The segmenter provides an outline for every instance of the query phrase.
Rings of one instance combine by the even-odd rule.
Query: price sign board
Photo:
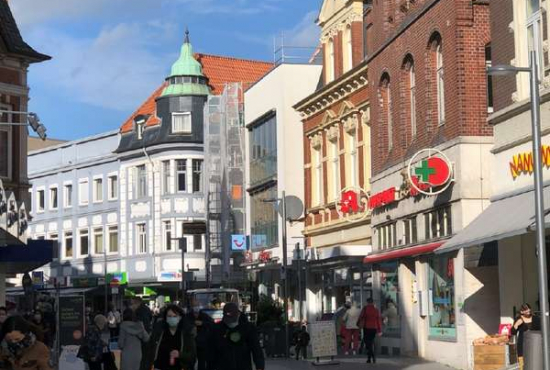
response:
[[[312,357],[317,358],[337,356],[336,327],[334,321],[330,320],[331,321],[321,321],[309,324],[308,327],[311,339]]]

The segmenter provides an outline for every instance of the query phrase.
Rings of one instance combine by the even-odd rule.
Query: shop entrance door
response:
[[[402,290],[403,296],[402,303],[400,309],[402,313],[401,316],[401,344],[403,353],[408,356],[417,356],[418,352],[418,333],[419,307],[416,296],[417,284],[416,265],[414,259],[403,260],[402,269],[402,276],[403,286]]]

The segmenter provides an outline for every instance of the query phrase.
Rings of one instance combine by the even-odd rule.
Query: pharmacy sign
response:
[[[449,187],[452,182],[452,176],[453,168],[452,164],[446,156],[438,149],[424,149],[416,153],[410,160],[408,166],[408,175],[411,187],[418,192],[427,195],[436,195],[442,193]]]

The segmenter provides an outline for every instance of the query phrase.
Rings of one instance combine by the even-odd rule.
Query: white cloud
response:
[[[10,6],[19,26],[23,27],[27,27],[47,21],[61,19],[72,19],[79,18],[85,15],[92,16],[104,10],[112,0],[50,0],[37,2],[36,0],[18,0],[10,2]]]
[[[291,29],[284,32],[285,36],[285,44],[302,47],[316,47],[319,43],[320,33],[320,29],[315,22],[318,14],[317,10],[308,12],[296,26]]]
[[[94,38],[88,39],[75,37],[48,29],[41,28],[39,37],[30,37],[40,41],[32,43],[37,49],[54,56],[51,61],[34,66],[33,73],[41,83],[71,99],[96,106],[127,111],[134,110],[163,80],[167,72],[167,67],[177,58],[176,54],[160,54],[153,51],[159,40],[171,38],[174,26],[145,25],[136,23],[122,23],[113,27],[105,28]]]

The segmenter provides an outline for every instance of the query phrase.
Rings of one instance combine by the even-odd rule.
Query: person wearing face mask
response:
[[[118,340],[118,347],[122,350],[121,359],[121,370],[135,370],[139,369],[142,357],[142,344],[147,342],[149,339],[149,335],[145,330],[142,322],[136,320],[134,311],[130,309],[126,309],[123,314],[123,321],[120,327],[120,334]]]
[[[208,344],[214,323],[214,321],[211,317],[198,307],[193,307],[193,317],[197,331],[196,342],[197,354],[198,370],[205,370],[209,367],[207,365],[208,357]]]
[[[31,322],[37,329],[41,333],[38,337],[39,340],[44,341],[42,342],[51,348],[53,340],[52,341],[51,330],[50,325],[44,320],[42,311],[36,310],[33,315]]]
[[[14,316],[6,319],[2,326],[2,335],[3,339],[0,345],[0,369],[27,370],[52,370],[49,364],[50,354],[48,348],[41,342],[36,339],[36,335],[32,332],[30,324],[20,316]]]
[[[258,337],[256,327],[248,321],[244,315],[242,315],[236,303],[227,303],[224,307],[222,321],[215,326],[210,342],[208,355],[211,361],[209,370],[252,370],[252,359],[256,370],[265,370],[265,361]]]
[[[193,370],[196,359],[195,331],[194,326],[187,318],[183,311],[179,306],[173,305],[168,305],[165,309],[161,319],[154,328],[149,342],[147,346],[148,352],[144,357],[145,368],[159,370]]]

